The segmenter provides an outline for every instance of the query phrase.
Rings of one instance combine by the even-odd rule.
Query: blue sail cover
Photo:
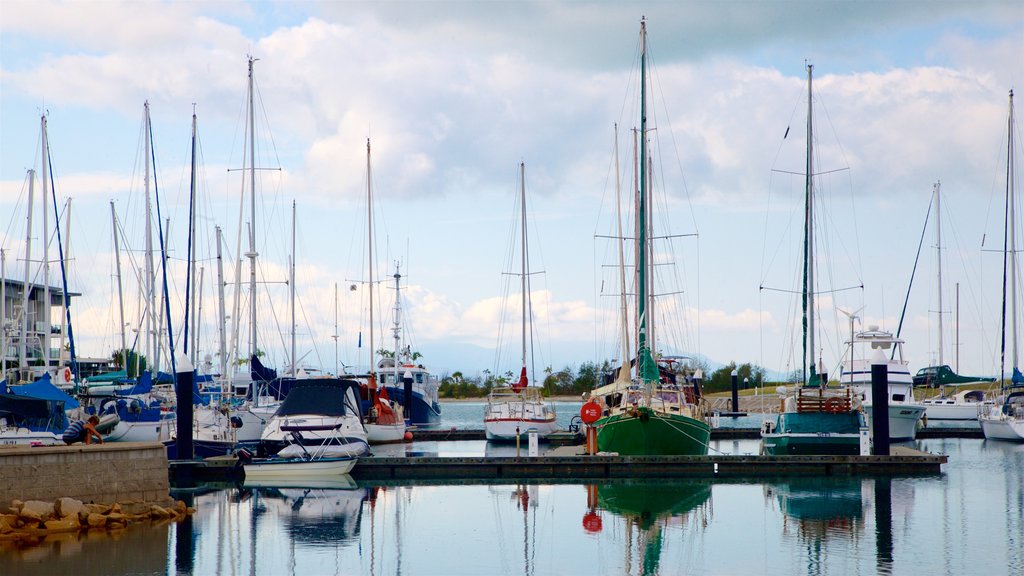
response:
[[[49,374],[44,374],[40,379],[32,383],[28,384],[6,387],[6,392],[20,397],[51,401],[64,402],[64,409],[71,409],[78,408],[80,405],[78,401],[62,391],[52,384]]]
[[[1024,377],[1017,367],[1014,366],[1011,381],[1012,385],[1016,386],[1020,385],[1024,385]]]
[[[251,377],[253,381],[269,382],[277,378],[277,374],[276,370],[266,367],[262,364],[257,356],[253,355],[250,362],[251,370]]]

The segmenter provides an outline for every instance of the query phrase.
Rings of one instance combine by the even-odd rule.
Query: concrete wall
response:
[[[134,500],[155,501],[165,499],[169,496],[168,462],[164,445],[157,443],[106,443],[102,444],[46,447],[0,447],[0,510],[6,509],[12,499],[52,501],[61,497],[75,498],[87,503],[109,503]]]

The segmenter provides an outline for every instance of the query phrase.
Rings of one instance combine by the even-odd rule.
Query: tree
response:
[[[111,357],[118,367],[126,371],[126,376],[130,378],[134,378],[138,376],[140,372],[144,372],[149,364],[146,357],[138,354],[134,351],[130,349],[115,350],[111,353]]]

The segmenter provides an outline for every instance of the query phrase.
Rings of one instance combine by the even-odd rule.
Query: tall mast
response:
[[[638,374],[645,381],[649,381],[648,375],[652,373],[656,375],[655,367],[645,365],[652,360],[647,343],[647,328],[648,320],[646,315],[647,297],[647,197],[647,187],[646,102],[646,21],[641,20],[641,55],[640,126],[639,141],[640,139],[639,178],[640,184],[638,218],[638,291],[637,300],[639,321],[638,330]]]
[[[194,327],[197,320],[194,298],[195,289],[193,285],[196,265],[195,260],[195,245],[194,238],[195,228],[194,215],[196,195],[196,150],[197,118],[194,107],[192,118],[191,151],[191,168],[187,241],[187,251],[188,265],[186,275],[185,306],[185,319],[183,331],[184,352],[189,355],[189,331],[190,319]],[[193,366],[197,366],[195,345],[191,351],[191,361]]]
[[[57,209],[56,193],[53,184],[53,178],[51,162],[48,145],[44,145],[44,174],[48,172],[50,180],[49,185],[51,193],[50,199],[53,203],[55,222],[55,228],[61,274],[63,300],[64,304],[63,308],[66,324],[69,344],[70,360],[70,367],[73,373],[73,377],[76,384],[74,389],[77,393],[77,383],[79,379],[79,371],[77,362],[73,329],[70,317],[70,303],[64,251],[59,224],[59,215]],[[47,317],[46,333],[49,334],[49,302],[47,301],[46,313]],[[46,143],[46,124],[44,115],[43,120],[43,142]],[[44,206],[46,200],[44,197]]]
[[[250,162],[250,184],[251,216],[249,232],[249,250],[246,255],[250,261],[250,359],[258,353],[256,317],[256,302],[257,298],[256,285],[256,234],[255,230],[256,214],[255,154],[254,76],[253,69],[255,60],[250,56],[248,60],[248,101],[250,148],[249,152]]]
[[[338,347],[338,337],[339,339],[338,330],[338,285],[335,281],[334,292],[334,332],[332,337],[335,344],[335,367],[334,374],[337,376],[339,372]]]
[[[371,395],[374,395],[375,378],[374,380],[375,368],[374,331],[373,296],[374,291],[373,276],[373,226],[372,193],[371,152],[370,141],[368,137],[367,142],[367,203],[368,253],[369,309],[369,370],[371,390]]]
[[[114,201],[110,201],[113,237],[115,257],[118,302],[119,320],[119,330],[121,343],[122,359],[122,368],[127,371],[128,367],[128,361],[125,330],[123,292],[122,283],[121,266],[118,228]]]
[[[1013,129],[1014,125],[1013,112],[1013,90],[1009,94],[1008,135],[1004,229],[1003,266],[1001,326],[1000,375],[1001,384],[1005,369],[1007,313],[1006,308],[1007,280],[1009,275],[1011,298],[1012,350],[1012,368],[1017,368],[1016,287],[1015,229],[1015,201],[1013,183],[1013,152],[1014,142]]]
[[[296,201],[293,199],[292,228],[292,254],[290,258],[290,276],[289,280],[290,292],[291,337],[291,374],[294,379],[297,373],[296,340],[296,324],[295,301],[295,265],[296,231]]]
[[[222,249],[222,231],[220,226],[216,226],[215,231],[216,235],[217,255],[217,286],[218,302],[219,362],[219,373],[222,379],[228,378],[227,369],[227,359],[225,325],[226,307],[224,291],[224,279]]]
[[[43,255],[42,261],[43,271],[42,285],[43,283],[42,318],[37,320],[37,331],[41,320],[44,324],[42,328],[43,336],[42,347],[44,372],[48,372],[50,365],[51,331],[50,327],[51,321],[51,301],[49,281],[49,261],[48,194],[47,131],[47,120],[44,113],[41,117],[42,181],[43,215],[42,237]]]
[[[807,150],[805,176],[805,219],[804,242],[805,246],[804,265],[803,318],[804,339],[803,368],[805,382],[808,382],[807,371],[808,361],[810,365],[810,372],[812,376],[816,374],[815,361],[815,313],[814,298],[815,294],[814,271],[814,257],[813,180],[813,123],[812,80],[813,64],[806,65],[808,84],[808,99],[806,137],[806,146]]]
[[[159,345],[153,333],[154,325],[153,319],[156,312],[154,277],[155,273],[153,259],[152,220],[152,205],[150,191],[150,129],[149,104],[147,99],[144,104],[144,139],[145,173],[144,177],[146,214],[145,229],[145,324],[146,348],[149,358],[149,369],[155,372],[158,368],[156,361]]]
[[[400,265],[396,260],[396,270],[394,275],[395,283],[395,302],[393,331],[394,343],[394,360],[393,364],[394,374],[394,384],[397,386],[400,381],[399,351],[400,347],[401,315],[400,290],[400,281],[401,277],[400,270]]]
[[[34,191],[35,171],[29,168],[28,173],[29,185],[25,248],[23,297],[21,331],[19,342],[19,370],[23,372],[18,379],[25,377],[24,371],[28,369],[27,342],[30,324],[29,316],[31,288],[30,282],[31,244],[32,222]]]
[[[619,161],[618,128],[617,123],[614,127],[615,135],[616,196],[616,216],[620,282],[620,305],[622,342],[621,363],[616,381],[629,382],[629,369],[630,355],[628,310],[627,301],[624,251],[621,208],[621,186]]]
[[[71,212],[72,198],[67,198],[67,209],[65,215],[65,236],[64,240],[65,250],[60,262],[62,273],[65,271],[70,261],[71,246],[70,243],[71,238],[70,233]],[[65,341],[67,336],[68,318],[67,312],[70,296],[66,293],[62,295],[62,305],[61,328],[59,344],[59,357],[58,366],[63,366]],[[54,208],[56,213],[56,205]]]
[[[522,317],[522,347],[521,356],[523,372],[524,377],[527,364],[527,327],[528,304],[527,255],[528,246],[527,233],[526,199],[525,190],[525,165],[522,161],[520,164],[521,212],[521,295]],[[528,381],[520,384],[528,384]]]
[[[1018,339],[1017,271],[1016,246],[1016,204],[1014,184],[1015,178],[1013,161],[1015,140],[1014,135],[1014,117],[1013,94],[1011,89],[1009,97],[1008,143],[1007,178],[1007,187],[1009,199],[1010,229],[1010,243],[1011,257],[1010,261],[1012,328],[1012,365],[1015,369],[1019,367]]]
[[[940,190],[941,186],[940,182],[935,182],[934,187],[936,214],[936,247],[937,269],[937,298],[938,308],[937,312],[938,320],[938,366],[944,365],[943,326],[943,310],[942,269],[941,234],[941,197]]]

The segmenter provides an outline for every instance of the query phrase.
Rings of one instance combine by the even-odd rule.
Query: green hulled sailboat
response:
[[[648,340],[650,318],[646,312],[649,297],[652,265],[650,252],[649,231],[650,212],[646,114],[646,24],[641,21],[640,81],[639,180],[637,203],[636,275],[637,279],[637,323],[638,327],[636,377],[631,378],[628,345],[630,338],[624,337],[623,363],[614,382],[594,390],[591,395],[603,408],[602,417],[594,424],[597,428],[597,446],[599,451],[627,455],[706,455],[710,433],[705,402],[700,397],[699,385],[679,380],[669,361],[667,367],[658,366]],[[628,323],[623,321],[624,332]]]

